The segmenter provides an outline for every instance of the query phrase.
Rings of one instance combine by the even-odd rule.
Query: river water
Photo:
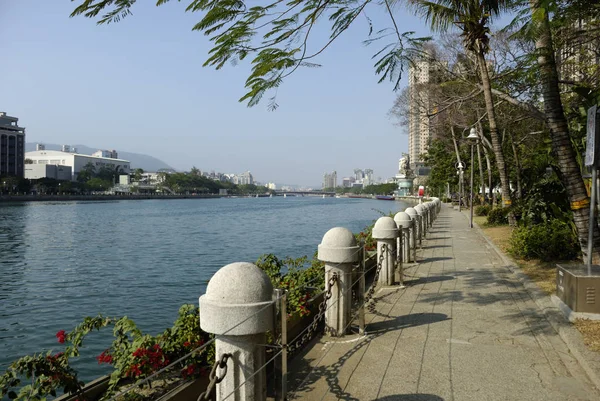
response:
[[[326,231],[337,225],[358,232],[385,212],[402,210],[407,206],[401,202],[382,202],[364,199],[301,197],[155,200],[95,202],[72,202],[0,204],[0,375],[11,361],[26,354],[52,349],[57,352],[63,348],[54,335],[60,330],[69,331],[86,316],[129,316],[144,331],[154,335],[171,326],[181,305],[185,303],[197,304],[199,296],[204,293],[207,281],[221,266],[238,261],[256,261],[261,254],[272,253],[281,257],[312,256]],[[91,334],[79,360],[74,364],[80,372],[80,378],[86,381],[105,373],[107,368],[97,364],[95,357],[110,344],[113,335],[108,331]]]

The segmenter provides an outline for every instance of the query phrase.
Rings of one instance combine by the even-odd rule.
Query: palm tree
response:
[[[589,227],[591,223],[594,231],[593,258],[595,263],[600,262],[600,234],[596,218],[589,220],[589,199],[570,137],[568,124],[566,120],[560,93],[558,73],[548,11],[543,8],[539,0],[529,0],[536,38],[535,43],[537,54],[537,60],[540,71],[540,80],[544,102],[544,111],[546,124],[549,130],[552,143],[552,148],[557,160],[560,172],[559,176],[567,192],[573,214],[574,221],[583,256],[587,256]]]
[[[499,135],[497,126],[488,66],[485,56],[489,49],[489,23],[505,9],[509,7],[510,0],[408,0],[430,25],[432,30],[436,32],[447,32],[451,26],[456,26],[460,29],[465,49],[473,54],[476,58],[483,90],[492,145],[500,177],[503,202],[503,207],[511,204],[510,189],[501,141]]]

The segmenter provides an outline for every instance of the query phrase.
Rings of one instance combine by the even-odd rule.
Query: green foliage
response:
[[[447,183],[454,187],[458,184],[458,177],[456,173],[455,165],[457,161],[456,154],[451,143],[446,140],[438,139],[434,139],[429,146],[428,151],[422,158],[427,166],[431,167],[430,175],[427,179],[427,186],[430,191],[434,193],[439,191],[446,192]]]
[[[511,209],[507,207],[503,208],[499,207],[496,207],[488,211],[487,220],[487,225],[503,225],[508,224],[508,215],[510,210]]]
[[[525,225],[538,224],[553,219],[557,219],[572,225],[572,215],[566,191],[561,183],[555,175],[539,178],[532,182],[530,187],[526,191],[525,197],[513,206],[516,216],[517,214]]]
[[[357,242],[359,243],[364,240],[365,242],[365,250],[370,251],[372,251],[376,249],[377,244],[375,239],[373,239],[372,235],[372,231],[374,227],[375,223],[373,223],[360,232],[356,234],[355,235]]]
[[[523,259],[537,258],[545,261],[570,260],[578,256],[580,248],[576,236],[568,223],[554,219],[548,221],[532,225],[521,225],[513,231],[510,241],[510,250],[513,255]]]
[[[362,189],[362,193],[368,194],[379,195],[390,195],[398,189],[398,185],[394,183],[385,183],[383,184],[369,185]]]
[[[281,288],[287,290],[287,307],[288,315],[292,315],[296,313],[305,316],[310,314],[309,306],[308,302],[316,292],[324,289],[324,264],[314,257],[309,266],[306,266],[308,259],[306,256],[296,259],[288,257],[284,259],[280,259],[276,256],[272,254],[265,254],[260,256],[255,264],[268,275],[272,283],[274,288]]]
[[[476,216],[488,216],[489,213],[492,209],[493,208],[489,205],[480,205],[476,207],[475,208],[474,212]]]
[[[301,67],[312,68],[321,66],[312,61],[324,51],[362,15],[372,0],[324,1],[311,1],[293,0],[287,1],[245,2],[241,0],[191,0],[186,10],[203,14],[192,30],[204,32],[214,44],[204,65],[220,69],[228,62],[236,63],[252,56],[252,68],[244,86],[249,90],[239,101],[247,101],[248,106],[255,106],[268,91],[277,89],[285,78]],[[400,32],[390,5],[386,3],[391,26],[374,32],[372,21],[367,17],[370,29],[365,44],[381,43],[382,48],[373,55],[375,72],[380,78],[379,82],[390,79],[394,84],[394,89],[398,89],[401,75],[410,62],[420,55],[423,42],[430,38],[416,38],[413,32]],[[130,13],[135,0],[78,0],[78,5],[70,16],[82,15],[93,19],[101,15],[98,24],[108,24],[119,21]],[[329,39],[321,43],[315,43],[314,28],[319,23],[329,23],[331,33]],[[278,107],[274,96],[269,100],[269,108],[273,110]],[[158,0],[156,5],[162,5],[169,0]]]
[[[96,191],[105,191],[111,188],[113,184],[111,181],[106,180],[97,177],[93,178],[92,178],[86,182],[86,186],[89,190]]]

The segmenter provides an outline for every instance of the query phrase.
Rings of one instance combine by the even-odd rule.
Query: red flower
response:
[[[61,330],[57,332],[56,335],[57,338],[59,343],[64,343],[66,339],[66,334],[65,330]]]
[[[110,364],[112,364],[113,360],[113,356],[108,353],[109,350],[108,349],[104,351],[97,357],[96,358],[99,364],[105,363]]]
[[[185,341],[183,344],[184,347],[188,347],[190,346],[190,342],[189,341]]]

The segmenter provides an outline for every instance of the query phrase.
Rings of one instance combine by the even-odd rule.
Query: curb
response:
[[[551,297],[546,294],[524,273],[523,273],[514,260],[504,254],[485,234],[479,225],[473,222],[473,225],[490,246],[498,255],[502,260],[507,268],[517,277],[526,290],[532,300],[533,300],[562,340],[567,346],[570,352],[583,369],[594,386],[600,391],[600,354],[595,353],[587,349],[585,345],[581,334],[568,320],[560,309],[552,302]]]

